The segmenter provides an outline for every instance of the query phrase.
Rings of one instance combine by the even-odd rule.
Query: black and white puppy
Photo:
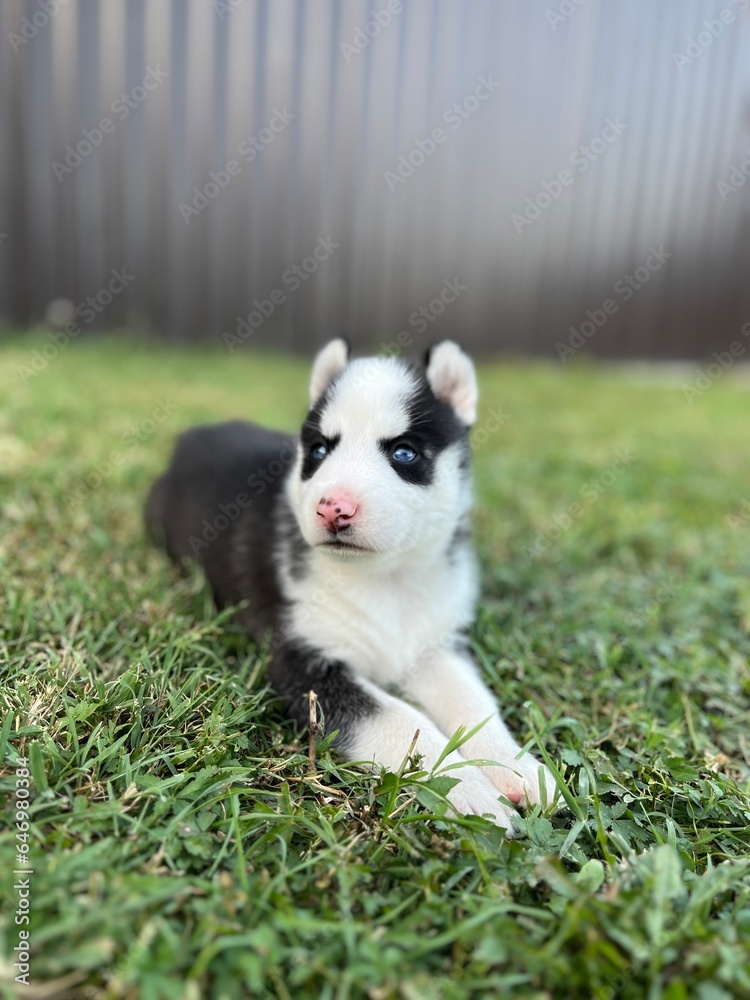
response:
[[[336,745],[349,759],[372,761],[394,771],[400,767],[416,733],[424,767],[431,770],[458,727],[483,727],[440,765],[459,781],[448,794],[456,812],[484,814],[511,832],[514,810],[498,800],[499,793],[515,804],[540,802],[540,773],[551,801],[555,779],[531,754],[521,754],[468,653],[465,632],[473,618],[479,576],[468,537],[472,499],[469,430],[476,418],[477,388],[473,363],[454,343],[445,340],[432,349],[424,367],[392,356],[349,361],[347,343],[337,338],[315,358],[310,385],[311,405],[298,440],[243,422],[191,429],[180,437],[168,472],[153,485],[145,511],[151,531],[175,560],[196,558],[203,566],[219,606],[242,605],[237,620],[258,640],[271,632],[270,680],[299,725],[308,721],[308,691],[317,692],[327,731],[338,731]],[[449,767],[468,759],[493,763]]]

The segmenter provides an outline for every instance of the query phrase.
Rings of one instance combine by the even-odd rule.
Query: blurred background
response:
[[[259,347],[308,352],[334,333],[346,333],[356,347],[419,350],[434,339],[452,335],[477,354],[544,354],[567,362],[576,353],[623,358],[701,359],[726,348],[750,316],[750,14],[746,0],[399,0],[3,0],[0,11],[0,315],[10,331],[40,323],[83,332],[127,328],[176,342],[223,342],[229,350]]]

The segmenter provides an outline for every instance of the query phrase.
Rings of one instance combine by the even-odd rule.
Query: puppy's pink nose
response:
[[[357,507],[350,497],[342,494],[337,497],[325,497],[321,498],[317,507],[317,515],[324,520],[325,525],[329,530],[338,531],[350,524],[353,520],[356,513]]]

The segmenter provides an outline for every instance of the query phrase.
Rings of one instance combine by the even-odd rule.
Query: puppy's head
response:
[[[307,543],[338,558],[356,559],[392,558],[403,553],[433,552],[448,545],[458,526],[467,518],[471,504],[469,430],[476,417],[477,387],[473,363],[453,341],[442,341],[431,350],[423,366],[392,357],[349,360],[347,344],[341,339],[330,342],[315,358],[310,384],[311,408],[301,430],[298,459],[290,479],[290,500]]]

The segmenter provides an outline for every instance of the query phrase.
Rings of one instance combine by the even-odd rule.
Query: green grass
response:
[[[180,579],[141,534],[141,504],[149,482],[164,466],[175,434],[195,422],[242,416],[293,430],[304,411],[308,365],[296,360],[197,350],[172,353],[126,341],[75,342],[24,384],[17,371],[43,342],[17,338],[0,351],[0,480],[3,489],[0,762],[4,817],[11,822],[12,762],[23,752],[31,764],[31,984],[19,997],[252,997],[368,998],[570,997],[722,1000],[750,995],[749,713],[750,522],[727,517],[750,508],[747,475],[748,386],[727,376],[689,406],[677,378],[654,378],[606,367],[505,364],[481,368],[482,404],[476,448],[478,545],[484,568],[483,600],[473,638],[474,650],[514,732],[549,756],[565,783],[570,809],[554,815],[528,813],[522,837],[510,843],[482,819],[450,820],[441,815],[435,782],[409,762],[401,775],[369,773],[319,746],[317,774],[307,772],[307,739],[288,724],[265,684],[265,655],[214,611],[201,578]],[[0,845],[3,875],[2,976],[13,976],[16,836],[4,822]],[[161,398],[171,415],[147,423]],[[612,465],[622,451],[632,456],[627,467]]]

